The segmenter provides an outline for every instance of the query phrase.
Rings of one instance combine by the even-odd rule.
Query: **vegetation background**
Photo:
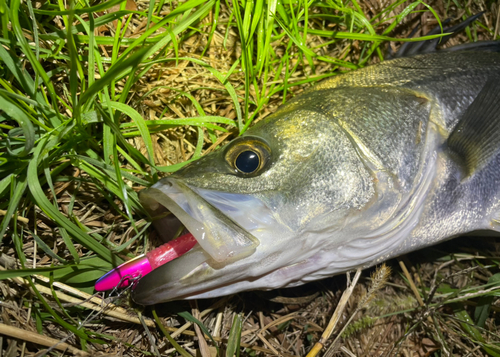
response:
[[[304,356],[318,341],[347,283],[343,276],[284,291],[244,293],[222,299],[171,303],[145,308],[132,304],[125,291],[92,295],[94,281],[117,264],[153,248],[159,243],[137,198],[137,191],[217,148],[275,110],[280,104],[322,79],[384,60],[388,46],[396,50],[402,41],[418,41],[447,18],[452,25],[484,10],[479,19],[445,45],[499,39],[500,1],[484,0],[465,1],[315,0],[168,1],[116,0],[91,2],[87,0],[0,0],[0,240],[0,356],[89,355],[151,356],[178,355]],[[370,279],[370,271],[364,273],[345,309],[335,334],[346,327],[326,354],[332,356],[500,356],[499,318],[500,304],[500,243],[494,239],[466,237],[389,262],[394,272],[388,277]],[[414,39],[406,38],[418,26]],[[405,276],[399,265],[410,270]]]

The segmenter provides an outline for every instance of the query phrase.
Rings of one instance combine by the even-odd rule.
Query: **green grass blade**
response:
[[[5,192],[6,192],[8,188],[12,183],[13,178],[14,180],[14,174],[12,173],[10,174],[9,174],[1,180],[0,181],[0,197],[2,197]]]
[[[73,242],[71,238],[68,234],[66,230],[67,229],[62,228],[61,227],[59,232],[67,248],[72,256],[74,260],[77,265],[80,261],[80,257],[74,246]]]
[[[49,256],[53,259],[58,261],[61,263],[67,263],[67,261],[63,258],[57,255],[39,236],[27,230],[28,233],[32,235],[38,246],[41,249]]]
[[[240,351],[240,347],[242,327],[242,320],[239,314],[235,314],[232,325],[230,331],[227,344],[226,353],[226,357],[232,357],[234,356],[239,357]]]
[[[192,355],[190,354],[175,341],[168,332],[163,325],[160,320],[156,312],[156,309],[153,307],[152,311],[154,319],[159,328],[171,344],[180,355],[184,357],[192,357]]]
[[[33,269],[20,269],[4,270],[0,270],[0,280],[9,279],[19,277],[26,277],[36,275],[49,276],[51,272],[66,268],[63,266],[58,266],[56,267],[37,268]]]
[[[10,182],[12,186],[11,192],[11,196],[9,200],[9,205],[7,210],[2,220],[0,227],[0,243],[2,242],[4,235],[9,224],[13,216],[18,208],[19,203],[23,197],[25,193],[27,186],[27,180],[25,176],[18,177],[17,179],[10,175]]]
[[[10,138],[7,139],[7,148],[11,155],[18,156],[22,157],[28,155],[34,147],[35,137],[35,131],[30,119],[23,110],[18,107],[15,103],[4,97],[4,94],[0,92],[0,106],[5,113],[11,118],[17,122],[22,130],[24,139],[24,147],[22,151],[14,154],[11,150],[10,143]]]
[[[89,101],[100,91],[106,86],[108,86],[111,82],[123,77],[129,74],[132,69],[137,67],[143,60],[146,56],[149,50],[150,49],[146,47],[139,50],[128,57],[122,57],[106,71],[105,75],[100,79],[94,82],[82,95],[79,102],[85,103]]]
[[[176,8],[162,20],[147,30],[138,38],[133,41],[130,45],[122,54],[122,56],[127,55],[131,51],[143,45],[143,42],[159,29],[169,22],[178,15],[191,10],[197,6],[204,4],[190,16],[186,16],[180,21],[177,24],[171,31],[176,35],[183,31],[206,14],[214,4],[215,0],[189,0]],[[161,35],[161,40],[154,44],[147,52],[146,57],[152,56],[152,55],[166,46],[171,40],[170,36],[168,35]]]
[[[168,166],[157,166],[156,169],[161,172],[168,173],[172,173],[180,169],[190,163],[196,160],[193,158],[189,159],[189,160],[175,164]]]
[[[23,52],[26,56],[31,64],[37,76],[41,77],[48,90],[48,92],[52,100],[52,103],[58,103],[56,92],[52,83],[47,73],[42,66],[37,60],[30,47],[24,35],[22,27],[19,20],[20,8],[20,0],[12,0],[11,5],[11,19],[12,29]],[[58,110],[57,106],[52,106],[55,112],[61,122],[63,121],[61,116]],[[36,92],[34,87],[31,92]]]
[[[65,11],[49,10],[34,9],[34,13],[42,15],[54,16],[58,15],[59,16],[68,15],[72,13],[80,15],[83,14],[100,12],[110,8],[120,3],[124,0],[110,0],[110,1],[102,3],[98,5],[81,9],[69,10]]]
[[[138,129],[145,144],[148,155],[149,160],[154,167],[154,154],[153,145],[149,131],[145,121],[142,117],[136,110],[125,104],[116,102],[109,102],[110,106],[114,109],[119,111],[128,116],[133,122]],[[155,173],[153,166],[152,168],[152,173]]]
[[[189,321],[198,325],[205,335],[206,335],[211,339],[215,346],[217,346],[216,342],[212,336],[209,331],[204,325],[204,324],[193,316],[189,312],[185,311],[181,312],[179,312],[178,315]]]
[[[135,211],[141,211],[142,207],[139,202],[137,194],[129,188],[128,191],[125,186],[120,186],[119,181],[119,176],[121,179],[121,175],[117,176],[115,170],[113,175],[108,171],[99,170],[99,169],[91,164],[88,158],[83,159],[75,162],[75,166],[79,167],[100,183],[104,188],[121,199],[123,201],[127,199],[127,203],[131,203],[131,208]]]
[[[477,305],[474,312],[474,318],[476,325],[482,328],[485,326],[486,320],[489,316],[491,306],[495,298],[494,294],[488,295],[480,297],[477,302]],[[500,285],[500,272],[491,276],[488,281],[488,284],[491,284],[493,286]]]
[[[235,127],[236,126],[233,120],[224,117],[216,116],[201,116],[199,117],[194,117],[174,119],[160,119],[152,121],[145,121],[146,127],[154,127],[159,125],[170,126],[180,126],[184,125],[199,126],[203,126],[207,125],[211,123],[218,123],[228,125]],[[135,129],[136,127],[135,123],[129,122],[120,124],[120,129]]]

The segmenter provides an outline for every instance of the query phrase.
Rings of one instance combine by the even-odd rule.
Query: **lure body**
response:
[[[109,272],[102,277],[96,282],[95,287],[96,291],[105,291],[117,288],[124,288],[130,286],[134,280],[141,278],[160,266],[167,263],[172,260],[177,258],[184,254],[193,248],[196,243],[195,237],[188,233],[157,248],[145,254],[139,256],[122,264]]]

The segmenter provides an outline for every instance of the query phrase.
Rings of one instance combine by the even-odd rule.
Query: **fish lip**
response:
[[[254,252],[259,243],[258,239],[220,210],[209,202],[205,198],[182,181],[171,178],[165,178],[148,189],[141,191],[139,195],[141,202],[153,217],[157,214],[158,210],[166,209],[172,213],[188,230],[195,238],[203,250],[213,259],[215,264],[226,264],[250,255]]]

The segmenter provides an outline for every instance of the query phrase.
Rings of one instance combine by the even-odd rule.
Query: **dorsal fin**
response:
[[[500,41],[496,40],[490,41],[481,41],[472,43],[468,43],[460,45],[458,45],[448,48],[440,50],[441,51],[451,52],[456,51],[479,51],[496,52],[500,52]]]
[[[451,33],[450,35],[430,40],[415,42],[406,42],[402,44],[397,52],[393,53],[391,52],[391,48],[389,45],[389,50],[388,59],[393,58],[409,57],[411,56],[433,52],[437,51],[437,46],[445,44],[449,39],[466,28],[469,25],[485,12],[481,12],[472,16],[471,16],[459,24],[449,27],[443,28],[443,33]],[[425,35],[433,35],[441,33],[441,27],[438,26]],[[417,26],[408,37],[411,38],[416,32],[418,28]],[[442,25],[445,25],[451,21],[448,19],[443,21]],[[446,50],[453,50],[454,46],[449,49]],[[485,46],[480,49],[485,49]],[[498,50],[495,46],[495,50],[498,51]]]
[[[471,105],[465,111],[464,115],[450,135],[447,141],[448,147],[462,158],[465,164],[468,176],[470,176],[487,165],[492,158],[500,151],[500,76],[489,79],[484,86]]]

